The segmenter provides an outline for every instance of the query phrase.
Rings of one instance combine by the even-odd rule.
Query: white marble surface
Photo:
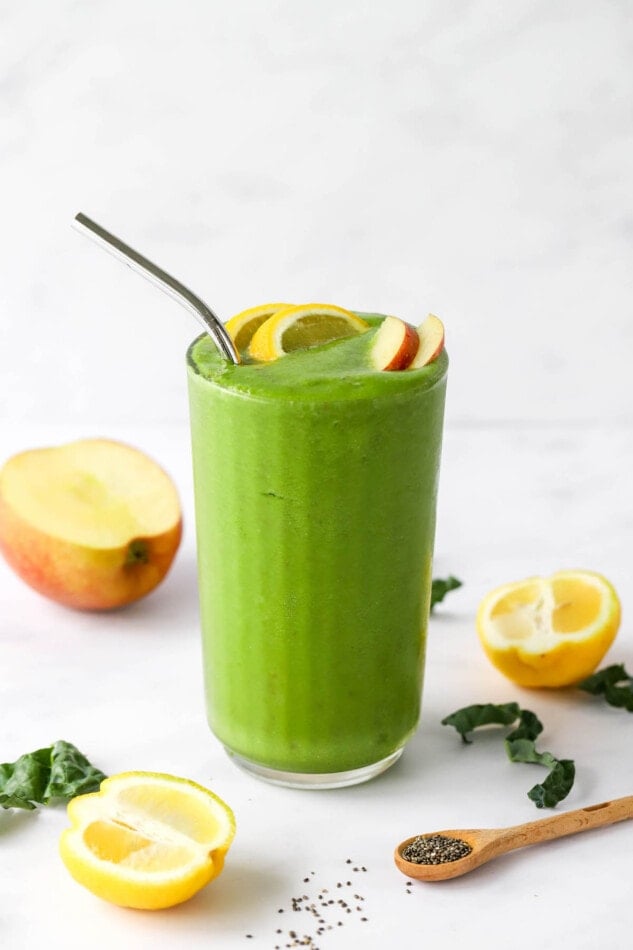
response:
[[[455,368],[448,411],[454,419],[631,420],[631,381],[627,369],[633,342],[631,275],[633,131],[630,4],[625,0],[492,1],[392,0],[387,4],[350,2],[169,0],[26,0],[0,3],[0,297],[2,324],[0,418],[8,421],[67,418],[82,422],[185,420],[186,406],[181,353],[195,331],[191,319],[70,230],[71,216],[82,209],[178,274],[225,316],[255,302],[280,298],[333,300],[357,309],[384,309],[415,321],[431,308],[446,320]]]
[[[276,927],[307,932],[308,919],[287,909],[311,869],[320,888],[347,879],[346,857],[367,866],[357,892],[366,897],[367,923],[355,913],[323,938],[322,949],[357,946],[373,950],[414,940],[448,950],[463,943],[492,950],[623,945],[629,929],[631,827],[624,825],[513,856],[445,886],[407,888],[391,861],[392,846],[406,835],[443,826],[510,824],[540,816],[525,796],[534,770],[507,764],[492,740],[464,749],[438,720],[463,703],[517,698],[542,715],[546,747],[576,759],[579,777],[566,805],[574,807],[633,792],[633,719],[576,694],[528,694],[515,690],[488,665],[475,639],[472,619],[481,594],[503,580],[580,564],[606,573],[621,592],[626,620],[608,659],[633,666],[630,626],[631,582],[631,310],[632,24],[627,0],[549,2],[269,2],[0,0],[0,448],[3,459],[20,449],[96,434],[125,438],[161,460],[178,483],[185,512],[185,538],[173,571],[156,593],[130,610],[104,617],[70,613],[36,596],[0,563],[0,762],[63,736],[83,748],[106,772],[145,767],[183,774],[215,787],[235,808],[240,830],[222,878],[183,908],[155,915],[127,912],[101,903],[68,879],[55,851],[65,812],[0,815],[0,943],[9,949],[97,947],[285,947]],[[185,280],[224,315],[270,298],[319,299],[416,318],[431,308],[446,320],[452,362],[435,571],[457,573],[467,582],[432,622],[422,728],[399,765],[375,783],[335,793],[300,793],[266,787],[237,772],[208,733],[203,715],[183,351],[197,329],[186,313],[69,229],[75,211],[87,212]]]
[[[605,662],[623,662],[632,670],[630,543],[632,526],[627,468],[633,461],[633,437],[622,429],[570,431],[568,427],[506,431],[493,427],[447,429],[435,571],[457,573],[465,581],[431,622],[422,726],[393,770],[368,785],[334,792],[302,792],[275,788],[245,776],[233,766],[207,730],[203,709],[187,435],[178,426],[147,431],[142,446],[167,463],[182,493],[187,531],[173,571],[154,594],[130,609],[109,615],[76,614],[40,599],[0,564],[3,714],[0,720],[0,746],[4,762],[62,736],[73,741],[106,772],[145,768],[185,775],[211,787],[234,807],[239,830],[222,877],[185,906],[157,914],[126,911],[101,902],[70,880],[57,855],[57,838],[67,823],[64,808],[0,815],[0,935],[7,950],[105,948],[257,947],[268,950],[289,944],[288,930],[315,934],[310,916],[291,912],[290,899],[325,888],[338,900],[337,882],[351,879],[367,916],[327,914],[334,926],[317,945],[323,950],[355,947],[377,950],[415,940],[445,950],[463,945],[490,950],[554,950],[564,943],[578,950],[595,950],[597,942],[622,947],[627,934],[633,825],[628,823],[510,855],[466,877],[441,885],[415,885],[410,893],[392,861],[393,846],[408,835],[440,828],[509,825],[542,817],[525,795],[543,771],[507,762],[500,739],[484,735],[467,748],[439,720],[467,703],[516,701],[538,713],[545,727],[539,747],[576,760],[578,779],[561,809],[580,807],[633,792],[633,717],[574,691],[543,693],[516,689],[487,663],[474,632],[474,611],[484,591],[504,580],[575,564],[590,565],[611,577],[622,597],[626,621]],[[65,425],[27,431],[36,440],[45,432],[61,442],[71,434]],[[137,431],[119,426],[112,434],[139,441]],[[348,857],[368,871],[349,874]]]

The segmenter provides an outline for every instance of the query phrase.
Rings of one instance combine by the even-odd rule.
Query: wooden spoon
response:
[[[426,833],[420,837],[439,834],[450,838],[459,839],[471,846],[472,852],[456,860],[439,864],[420,864],[406,860],[403,856],[403,850],[419,836],[413,836],[400,843],[394,852],[394,860],[400,871],[408,877],[428,881],[440,881],[460,876],[509,851],[628,819],[633,818],[633,795],[538,820],[500,829],[460,829]]]

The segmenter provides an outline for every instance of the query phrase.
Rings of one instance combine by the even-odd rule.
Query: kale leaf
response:
[[[75,746],[65,741],[57,741],[52,746],[22,755],[16,762],[0,764],[0,807],[33,810],[39,804],[47,804],[52,800],[67,802],[77,795],[98,790],[101,782],[106,776],[91,764]]]
[[[585,679],[577,684],[580,689],[593,695],[603,695],[607,703],[612,706],[625,709],[629,712],[633,712],[633,678],[627,672],[623,664],[614,664],[603,669]]]
[[[432,611],[436,604],[442,602],[448,593],[462,586],[462,581],[451,575],[445,579],[438,578],[432,579],[430,610]]]
[[[538,764],[550,769],[549,773],[542,783],[534,785],[527,794],[538,808],[553,807],[567,796],[572,788],[575,776],[575,766],[573,761],[568,759],[557,760],[550,752],[538,752],[535,742],[543,729],[542,723],[532,711],[521,709],[517,703],[504,704],[478,704],[460,709],[443,719],[442,724],[454,726],[465,743],[471,743],[466,734],[481,726],[490,724],[511,725],[518,720],[517,727],[505,737],[506,752],[511,762]]]
[[[543,725],[535,714],[531,710],[520,709],[517,715],[519,719],[519,724],[506,738],[506,743],[513,744],[520,741],[534,742],[543,730]]]
[[[565,759],[557,760],[547,752],[541,755],[542,762],[538,763],[551,767],[551,771],[542,783],[534,785],[526,795],[534,802],[537,808],[553,807],[568,795],[573,785],[575,777],[575,765],[573,760]]]
[[[505,725],[512,725],[519,716],[521,711],[518,703],[513,702],[505,704],[477,704],[462,708],[442,719],[441,724],[446,725],[452,725],[458,731],[464,743],[469,744],[473,741],[467,738],[467,734],[480,726],[492,724]]]

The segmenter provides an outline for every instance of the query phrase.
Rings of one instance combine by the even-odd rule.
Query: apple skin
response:
[[[0,496],[0,548],[7,562],[26,583],[41,594],[68,607],[88,611],[107,610],[123,606],[139,599],[152,591],[163,580],[171,565],[182,537],[182,519],[168,531],[156,537],[132,539],[126,547],[111,549],[95,549],[52,537],[39,531],[15,513]]]
[[[441,319],[430,313],[417,330],[420,343],[417,352],[407,368],[412,369],[419,369],[436,359],[444,349],[445,343],[445,335],[444,326]]]
[[[128,458],[142,459],[145,466],[160,472],[161,494],[169,493],[171,516],[155,535],[126,537],[124,532],[113,546],[62,537],[41,526],[14,502],[5,473],[10,466],[31,455],[44,470],[46,455],[58,449],[30,450],[10,459],[0,471],[0,551],[18,576],[39,593],[65,606],[88,611],[110,610],[133,602],[151,592],[162,580],[168,572],[179,546],[182,534],[182,516],[175,488],[167,475],[150,459],[138,450],[112,440],[98,439],[74,443],[60,448],[64,451],[85,445],[102,453],[117,453],[116,458],[119,462]]]
[[[409,324],[395,317],[387,316],[380,326],[375,338],[372,355],[372,360],[375,368],[381,371],[399,371],[407,368],[415,358],[420,342],[417,330]]]

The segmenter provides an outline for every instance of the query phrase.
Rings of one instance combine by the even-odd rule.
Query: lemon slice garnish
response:
[[[308,348],[339,339],[356,335],[365,331],[370,327],[367,323],[349,311],[333,305],[325,304],[307,304],[281,309],[264,321],[254,334],[250,344],[250,356],[257,361],[273,361],[294,350]]]
[[[225,326],[241,356],[246,352],[257,329],[270,317],[280,310],[288,308],[291,304],[283,303],[269,303],[247,309],[237,314],[226,322]]]

